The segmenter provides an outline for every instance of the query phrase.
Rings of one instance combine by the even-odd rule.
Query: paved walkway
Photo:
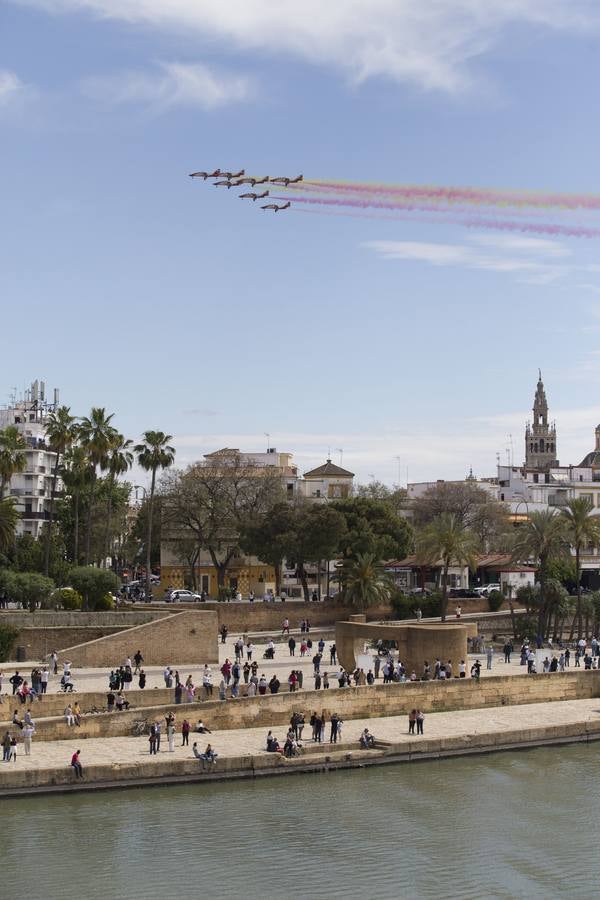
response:
[[[33,741],[32,756],[25,757],[19,744],[17,762],[0,763],[0,787],[11,770],[50,769],[67,766],[75,749],[81,749],[82,766],[98,764],[137,764],[145,769],[167,758],[182,759],[193,757],[191,745],[196,740],[203,751],[208,740],[222,757],[248,756],[265,753],[266,728],[218,731],[210,735],[190,735],[190,747],[181,747],[180,727],[184,716],[177,713],[176,726],[177,731],[175,752],[168,752],[166,739],[163,734],[160,754],[150,756],[147,736],[78,740],[77,729],[73,727],[73,740],[46,743]],[[445,738],[467,736],[475,741],[479,734],[501,734],[514,729],[526,731],[534,727],[572,725],[600,720],[600,698],[450,712],[430,713],[425,718],[425,736],[429,738]],[[420,739],[408,733],[407,716],[397,716],[373,719],[353,719],[344,723],[342,741],[358,747],[359,734],[367,726],[378,739],[400,744]],[[281,744],[285,737],[285,727],[277,726],[272,729]],[[307,720],[304,736],[311,743],[311,728],[307,721],[311,711],[307,709]],[[327,727],[327,747],[330,732]],[[205,724],[210,727],[208,719]]]
[[[282,684],[281,690],[287,690],[287,679],[292,669],[302,670],[304,678],[303,687],[314,690],[314,679],[312,657],[317,650],[317,645],[321,635],[317,629],[310,633],[314,647],[305,658],[300,657],[300,636],[296,636],[297,643],[295,656],[291,657],[287,642],[287,636],[273,635],[276,651],[274,660],[263,660],[263,655],[268,639],[264,634],[254,645],[253,659],[258,662],[258,677],[264,674],[268,681],[275,673]],[[73,679],[78,692],[103,691],[108,690],[108,678],[109,668],[91,668],[81,669],[73,668]],[[502,652],[495,652],[491,671],[487,670],[485,655],[469,655],[468,668],[477,657],[482,663],[481,677],[491,675],[526,675],[526,667],[519,665],[519,653],[513,654],[511,664],[504,664]],[[227,657],[232,663],[235,659],[234,643],[241,636],[235,633],[228,637],[226,644],[219,643],[219,664],[212,664],[213,684],[216,689],[221,678],[220,667]],[[4,674],[3,694],[11,689],[7,679],[18,669],[28,677],[33,663],[8,662],[0,665],[0,669]],[[191,674],[195,685],[202,685],[201,672],[204,665],[178,666],[174,660],[172,668],[178,669],[182,682]],[[163,673],[164,667],[149,666],[144,668],[147,676],[146,688],[164,687]],[[321,674],[327,672],[332,683],[340,665],[331,665],[329,651],[333,640],[325,640],[325,648],[321,665]],[[54,693],[59,691],[62,668],[59,668],[59,677],[52,678],[47,692]],[[114,665],[118,668],[125,660],[117,658]],[[458,660],[453,660],[456,673]],[[137,688],[137,676],[132,687]],[[133,647],[132,654],[138,648]]]

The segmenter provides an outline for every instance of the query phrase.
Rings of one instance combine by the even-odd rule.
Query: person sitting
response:
[[[18,714],[18,710],[15,710],[12,719],[11,724],[16,726],[20,728],[21,730],[23,727],[23,722],[19,719]]]
[[[274,659],[275,649],[274,643],[271,639],[267,645],[267,646],[263,655],[264,659]]]
[[[273,736],[272,731],[269,731],[267,736],[266,743],[266,748],[267,752],[283,752],[277,739]]]
[[[365,728],[360,737],[360,746],[364,749],[372,749],[375,744],[375,739],[373,735],[369,732],[368,728]]]
[[[197,724],[195,730],[198,733],[204,734],[208,733],[212,733],[204,724],[202,720],[200,719]]]
[[[69,704],[64,711],[64,715],[67,725],[71,726],[75,725],[75,719],[71,705]]]
[[[70,674],[64,674],[61,678],[60,682],[61,686],[63,692],[70,692],[72,693],[74,689],[74,685],[72,680]]]
[[[294,733],[291,729],[287,734],[283,750],[283,755],[287,758],[291,758],[299,755],[301,745],[296,741]]]
[[[216,764],[216,760],[219,755],[212,748],[211,743],[208,744],[203,754],[199,752],[197,743],[193,743],[193,748],[194,756],[201,761],[204,769],[209,764]]]
[[[129,703],[124,697],[120,691],[116,696],[115,701],[115,706],[118,711],[127,710],[131,707]]]
[[[72,709],[74,721],[76,726],[80,728],[81,718],[81,709],[78,702],[74,702]]]

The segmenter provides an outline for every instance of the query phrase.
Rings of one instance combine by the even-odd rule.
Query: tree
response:
[[[16,528],[19,516],[16,506],[12,498],[0,499],[0,551],[6,550],[14,543]]]
[[[276,594],[280,594],[282,566],[287,554],[296,538],[298,521],[298,510],[285,501],[277,504],[270,510],[258,518],[249,519],[242,527],[240,535],[240,546],[243,551],[258,558],[262,562],[272,566],[275,570],[276,582]]]
[[[374,480],[364,485],[357,485],[353,492],[355,497],[376,500],[380,500],[386,503],[395,514],[401,515],[408,505],[407,493],[407,489],[397,486],[389,487],[379,480]]]
[[[347,500],[335,501],[328,504],[328,508],[334,509],[344,517],[346,525],[339,551],[343,557],[348,558],[367,553],[381,560],[399,559],[404,557],[412,545],[413,536],[411,527],[405,518],[397,514],[385,500],[354,497]]]
[[[81,566],[72,569],[69,576],[70,586],[84,598],[84,609],[95,609],[103,606],[106,595],[118,589],[120,583],[118,577],[110,570]]]
[[[425,526],[444,513],[453,514],[458,523],[478,534],[481,549],[488,551],[499,548],[510,526],[507,507],[498,501],[486,490],[474,482],[447,482],[441,481],[432,486],[420,497],[414,500],[412,506],[414,524],[418,527]]]
[[[220,589],[224,588],[226,575],[232,561],[240,550],[240,536],[244,527],[254,519],[259,520],[263,514],[282,500],[283,493],[279,474],[268,467],[261,468],[245,463],[238,452],[232,452],[204,464],[192,465],[185,470],[167,474],[161,486],[163,497],[163,523],[164,539],[168,540],[175,554],[181,558],[182,554],[179,542],[183,539],[188,553],[190,535],[194,535],[199,549],[207,550],[217,574],[217,581]]]
[[[5,570],[0,574],[0,586],[12,600],[21,603],[24,609],[28,608],[33,613],[39,604],[43,606],[54,588],[54,584],[52,580],[38,573],[32,572],[17,572]]]
[[[90,559],[92,513],[98,469],[103,470],[107,469],[109,452],[115,440],[117,432],[110,423],[114,414],[107,415],[105,409],[95,407],[91,409],[89,417],[82,418],[78,427],[78,435],[80,443],[87,455],[90,477],[88,507],[86,529],[85,563],[89,564]]]
[[[452,513],[444,512],[432,520],[417,536],[416,544],[417,558],[421,564],[436,565],[441,562],[442,570],[442,580],[441,617],[442,621],[446,621],[448,585],[448,572],[451,565],[462,567],[467,565],[473,570],[476,566],[477,537],[466,528],[460,518]]]
[[[76,566],[80,564],[80,521],[81,499],[91,480],[87,454],[84,447],[80,445],[75,445],[64,455],[61,475],[66,494],[72,499],[73,525],[72,559]]]
[[[538,634],[544,635],[548,608],[545,589],[548,576],[548,568],[550,561],[565,554],[568,550],[568,543],[565,537],[565,520],[561,515],[557,515],[553,510],[531,511],[527,521],[519,527],[512,553],[513,560],[525,563],[531,561],[535,563],[537,569],[540,586],[540,600],[538,616]]]
[[[28,444],[22,436],[16,426],[8,426],[0,432],[0,500],[4,497],[5,490],[14,474],[24,471],[27,464],[26,451]]]
[[[50,552],[54,514],[57,481],[62,458],[76,438],[75,417],[71,416],[69,407],[62,406],[50,413],[45,427],[47,444],[56,455],[52,476],[52,483],[49,514],[49,518],[45,535],[44,574],[48,577],[50,561]]]
[[[576,581],[577,597],[577,607],[576,611],[578,632],[579,638],[583,635],[581,580],[581,552],[587,544],[595,547],[600,544],[600,523],[593,513],[593,507],[589,497],[580,497],[569,500],[560,514],[564,524],[564,533],[575,552]]]
[[[386,575],[384,567],[371,553],[361,553],[355,558],[348,558],[343,561],[341,572],[337,577],[340,582],[343,601],[349,605],[361,610],[389,601],[393,586],[390,578]]]
[[[117,478],[127,472],[133,464],[132,441],[124,438],[122,434],[115,434],[109,453],[107,464],[108,472],[106,525],[104,542],[105,554],[105,559],[109,556],[113,557],[113,551],[111,539],[111,519],[114,493],[113,489]]]
[[[302,586],[305,602],[310,600],[306,566],[336,557],[345,532],[346,523],[343,516],[329,504],[319,504],[308,502],[301,502],[294,506],[284,503],[279,503],[246,526],[242,531],[240,542],[245,550],[259,557],[261,561],[273,565],[277,574],[277,590],[280,586],[281,568],[284,559],[295,569]]]
[[[151,590],[152,534],[154,500],[156,485],[156,476],[158,471],[167,469],[173,464],[175,457],[175,450],[169,443],[173,437],[161,431],[146,431],[143,435],[144,441],[134,447],[138,460],[139,465],[151,474],[150,492],[148,506],[146,549],[146,596],[150,596]]]

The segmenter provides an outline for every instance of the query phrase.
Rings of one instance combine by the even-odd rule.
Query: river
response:
[[[596,802],[600,773],[597,745],[591,744],[336,772],[246,781],[1,800],[0,865],[0,900],[141,900],[169,898],[284,898],[292,896],[339,898],[507,898],[592,897],[600,880]]]

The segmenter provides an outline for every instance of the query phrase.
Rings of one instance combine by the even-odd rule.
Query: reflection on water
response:
[[[564,896],[587,898],[596,893],[600,869],[595,809],[600,766],[594,744],[331,773],[224,783],[1,801],[0,900],[50,900],[79,897],[91,900],[146,900],[150,897],[265,898],[296,895],[337,898],[544,898]]]

